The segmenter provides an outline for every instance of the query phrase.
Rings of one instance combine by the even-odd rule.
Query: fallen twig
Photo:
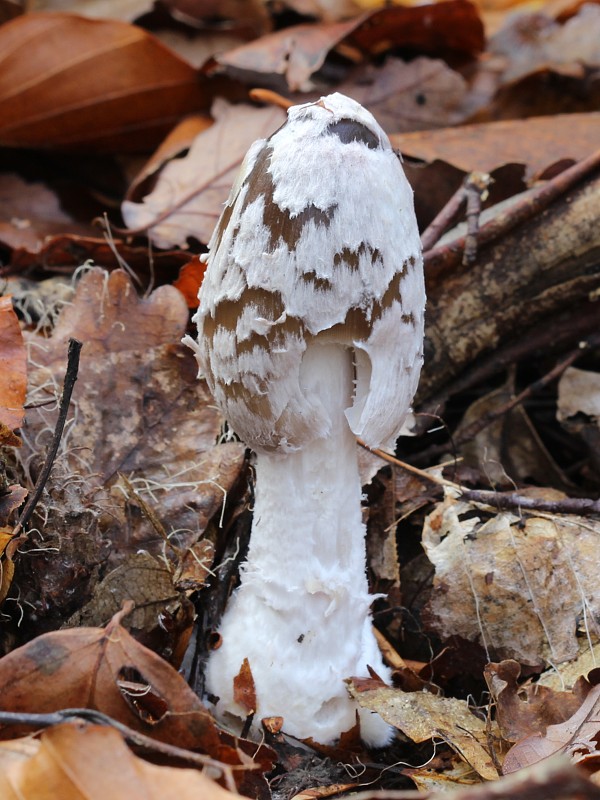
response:
[[[466,215],[467,231],[462,261],[463,265],[468,266],[475,262],[477,256],[479,236],[479,225],[482,203],[488,196],[488,189],[492,180],[489,174],[478,172],[469,174],[465,184],[465,192],[467,203]]]
[[[461,495],[462,499],[473,502],[486,505],[499,510],[528,510],[546,512],[556,514],[574,514],[579,515],[600,514],[600,500],[595,500],[588,498],[572,498],[568,497],[560,500],[552,501],[520,495],[516,492],[503,493],[489,490],[473,490],[461,489]]]
[[[600,166],[600,149],[587,158],[577,163],[533,191],[479,228],[478,241],[479,247],[505,234],[513,228],[538,214],[583,178]],[[463,235],[442,246],[424,252],[426,275],[429,280],[436,279],[450,267],[460,262],[465,249],[467,236]]]
[[[71,337],[68,348],[68,359],[58,417],[53,436],[45,461],[34,488],[27,501],[19,517],[13,533],[13,542],[27,524],[33,513],[49,477],[58,451],[64,428],[74,386],[78,375],[80,353],[83,343]]]
[[[502,493],[494,490],[471,490],[461,485],[440,476],[418,468],[400,460],[383,450],[369,447],[363,440],[357,437],[357,443],[365,449],[375,454],[385,461],[433,483],[453,489],[466,501],[500,510],[528,510],[560,514],[575,514],[579,515],[600,514],[600,500],[595,500],[588,498],[566,498],[554,501],[550,501],[521,495],[517,492]]]
[[[422,251],[426,252],[432,249],[442,236],[447,229],[455,222],[466,200],[465,185],[463,182],[440,211],[430,224],[423,232],[421,236]]]

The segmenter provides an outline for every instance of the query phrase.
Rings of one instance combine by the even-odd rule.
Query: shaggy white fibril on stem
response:
[[[422,359],[424,288],[419,239],[410,188],[388,138],[369,112],[350,98],[337,94],[288,110],[288,122],[268,139],[251,146],[209,246],[208,264],[196,316],[199,338],[192,345],[215,399],[233,428],[256,453],[256,499],[249,554],[220,626],[222,645],[208,658],[207,691],[217,698],[217,715],[243,718],[246,712],[234,702],[233,681],[247,658],[257,689],[256,723],[265,716],[283,716],[285,732],[330,743],[353,726],[358,712],[363,740],[374,745],[385,745],[391,732],[381,718],[361,711],[347,693],[343,679],[368,674],[368,667],[388,678],[371,629],[370,609],[355,437],[360,435],[370,446],[386,446],[395,441],[416,389]]]
[[[320,742],[332,741],[355,724],[356,706],[349,699],[343,677],[367,674],[368,664],[384,679],[388,676],[371,629],[370,608],[371,602],[365,569],[365,527],[362,521],[356,441],[344,412],[352,404],[353,370],[350,350],[340,345],[312,344],[304,354],[299,381],[307,396],[319,398],[331,423],[329,435],[310,442],[303,449],[290,453],[258,454],[256,462],[256,491],[251,541],[240,588],[232,596],[220,629],[224,646],[214,652],[208,662],[207,687],[220,697],[218,708],[242,718],[246,712],[233,701],[232,677],[239,671],[241,653],[248,657],[260,704],[260,717],[284,715],[284,731],[298,737],[310,736]],[[387,742],[391,731],[378,715],[360,710],[361,732],[364,741],[379,746]]]

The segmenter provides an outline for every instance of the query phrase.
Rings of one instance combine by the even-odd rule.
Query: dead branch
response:
[[[590,347],[597,347],[600,343],[600,336],[595,336],[586,341],[582,342],[579,347],[562,360],[551,370],[536,381],[530,384],[518,394],[493,411],[486,413],[470,424],[465,427],[453,437],[453,447],[457,448],[470,441],[478,434],[494,422],[559,378],[580,356],[589,351]],[[419,463],[427,463],[448,451],[448,443],[434,445],[421,451],[418,455]]]
[[[477,263],[467,270],[458,263],[453,274],[446,274],[444,281],[429,281],[425,367],[419,392],[420,405],[444,387],[477,359],[505,344],[526,339],[527,332],[536,325],[552,320],[552,326],[558,314],[577,315],[577,309],[593,298],[600,284],[600,230],[597,223],[600,174],[562,197],[544,212],[513,229],[501,239],[481,247]],[[484,240],[485,225],[480,231],[479,244]]]
[[[600,514],[600,500],[595,500],[588,498],[565,498],[561,500],[549,501],[536,498],[523,496],[516,492],[505,493],[487,490],[472,490],[462,489],[461,498],[468,501],[488,506],[500,510],[525,511],[539,511],[554,514],[566,514],[587,515]]]
[[[423,232],[421,236],[421,242],[424,253],[431,250],[450,226],[456,222],[465,202],[465,186],[463,182],[430,224]]]

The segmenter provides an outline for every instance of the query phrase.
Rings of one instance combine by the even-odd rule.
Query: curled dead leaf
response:
[[[138,203],[126,198],[121,209],[126,225],[132,229],[147,229],[151,239],[158,247],[185,246],[188,238],[192,237],[204,243],[208,242],[228,195],[239,167],[251,142],[269,135],[285,120],[285,113],[277,107],[257,108],[243,104],[232,106],[222,99],[215,102],[212,112],[216,124],[196,134],[186,156],[166,162],[158,175],[154,188]]]
[[[403,47],[422,54],[455,51],[472,54],[479,52],[484,46],[483,26],[475,6],[466,0],[447,0],[447,2],[418,6],[393,6],[372,11],[344,22],[296,25],[263,37],[259,40],[241,46],[218,57],[218,63],[232,73],[252,83],[259,83],[267,77],[272,82],[273,74],[283,76],[290,91],[312,89],[310,77],[321,68],[330,52],[342,44],[354,49],[359,53],[379,54],[394,47]]]
[[[600,684],[592,688],[576,712],[567,720],[559,724],[548,726],[544,735],[538,734],[526,737],[515,744],[506,755],[503,765],[503,773],[508,774],[524,767],[529,766],[560,752],[570,755],[574,761],[583,760],[592,754],[599,758],[598,738],[600,734]]]
[[[351,679],[348,683],[350,693],[361,707],[377,713],[387,722],[400,730],[414,742],[423,742],[436,737],[443,739],[485,780],[494,780],[499,776],[489,751],[490,734],[494,729],[493,725],[474,715],[466,701],[453,698],[446,698],[426,692],[405,692],[388,686],[366,689],[357,685],[356,679]]]
[[[476,170],[489,173],[506,164],[525,164],[527,181],[533,182],[549,168],[558,162],[579,161],[596,151],[598,144],[598,131],[600,124],[600,112],[553,115],[549,123],[549,117],[534,117],[467,125],[459,127],[399,134],[391,136],[392,143],[401,150],[404,156],[432,163],[436,160],[444,161],[466,173]]]
[[[89,708],[98,710],[134,729],[165,742],[191,749],[196,748],[208,754],[217,755],[220,747],[217,730],[210,714],[180,674],[160,657],[137,642],[120,623],[122,615],[121,611],[103,628],[80,628],[57,631],[42,635],[0,659],[0,694],[4,711],[46,713],[68,708]],[[131,691],[122,689],[121,682],[133,676],[135,683],[144,687],[133,703]],[[2,738],[12,738],[21,732],[14,726],[4,727],[0,729]],[[160,710],[154,713],[148,704]]]
[[[111,728],[94,725],[67,723],[45,730],[38,741],[30,737],[0,744],[0,794],[4,800],[15,800],[22,798],[59,797],[63,800],[130,800],[143,797],[149,800],[195,800],[200,797],[210,800],[231,800],[238,796],[224,789],[200,771],[186,768],[155,765],[135,756],[127,746],[120,733]]]

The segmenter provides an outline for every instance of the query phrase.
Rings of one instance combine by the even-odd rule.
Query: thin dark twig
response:
[[[434,247],[444,233],[457,219],[466,199],[464,181],[440,211],[430,224],[423,232],[421,236],[421,242],[423,251],[427,251]]]
[[[559,500],[551,501],[538,498],[524,496],[515,492],[505,493],[487,490],[472,490],[462,489],[461,498],[468,501],[483,504],[499,510],[528,510],[546,512],[556,514],[572,514],[583,515],[600,514],[600,500],[594,500],[590,498],[573,498],[569,497]]]
[[[70,338],[68,349],[68,359],[58,417],[54,432],[52,441],[43,466],[34,488],[25,505],[16,524],[13,534],[13,540],[26,525],[31,517],[39,500],[52,469],[53,464],[57,454],[64,428],[73,390],[78,374],[80,353],[82,346],[81,341]]]
[[[456,434],[452,439],[452,446],[453,450],[471,441],[480,433],[497,420],[504,416],[516,407],[557,379],[585,352],[600,343],[600,335],[584,342],[551,370],[536,381],[530,384],[518,394],[497,408],[483,415]],[[426,451],[427,461],[434,459],[448,451],[448,443],[431,445]]]
[[[487,173],[475,172],[469,175],[465,185],[465,190],[467,202],[466,216],[467,224],[467,231],[462,262],[464,266],[469,266],[476,261],[478,248],[479,222],[483,200],[487,198],[489,185],[493,181]]]
[[[517,226],[537,215],[586,176],[600,167],[600,149],[588,157],[578,162],[543,185],[529,193],[513,205],[490,220],[480,228],[478,236],[479,247],[498,238]],[[445,244],[424,253],[426,276],[430,281],[438,278],[449,268],[460,262],[464,250],[466,236],[460,236]]]
[[[595,500],[588,498],[572,498],[568,497],[557,501],[550,501],[521,495],[517,492],[504,493],[487,490],[470,490],[459,484],[413,466],[378,448],[371,448],[361,439],[357,437],[357,443],[365,449],[373,453],[388,462],[435,484],[452,488],[460,495],[461,499],[500,510],[528,510],[546,512],[558,514],[575,514],[579,515],[600,514],[600,500]]]

